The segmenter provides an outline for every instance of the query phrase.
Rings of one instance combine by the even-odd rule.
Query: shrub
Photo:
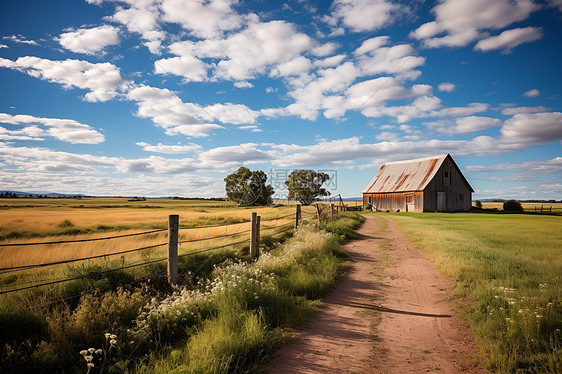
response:
[[[513,212],[523,212],[523,208],[521,204],[518,201],[514,200],[508,200],[503,203],[503,209],[504,211]]]
[[[480,200],[476,200],[475,203],[475,207],[479,209],[482,209],[482,202]]]

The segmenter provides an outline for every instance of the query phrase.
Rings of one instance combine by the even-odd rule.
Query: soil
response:
[[[467,324],[456,315],[460,304],[464,300],[453,297],[451,280],[438,272],[433,264],[402,235],[393,220],[383,216],[368,216],[358,231],[362,238],[344,245],[354,264],[323,301],[323,306],[313,315],[309,324],[304,330],[295,334],[295,339],[280,349],[261,369],[266,373],[421,373],[435,371],[441,373],[487,373],[480,365],[483,359],[475,344]]]

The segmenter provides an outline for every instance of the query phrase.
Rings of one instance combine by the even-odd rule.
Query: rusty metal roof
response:
[[[381,167],[373,179],[363,191],[363,193],[384,193],[395,192],[422,191],[433,178],[446,158],[451,156],[448,154],[441,155],[411,160],[385,163]]]

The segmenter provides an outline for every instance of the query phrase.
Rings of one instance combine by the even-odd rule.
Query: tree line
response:
[[[235,202],[242,206],[259,205],[265,205],[273,203],[272,196],[275,191],[271,185],[267,185],[267,175],[261,170],[252,171],[245,167],[240,167],[237,172],[231,174],[224,178],[227,200]],[[329,175],[325,173],[312,170],[296,170],[289,174],[284,184],[288,187],[287,199],[298,201],[304,205],[308,205],[315,201],[321,196],[329,196],[331,193],[321,186],[330,179]]]

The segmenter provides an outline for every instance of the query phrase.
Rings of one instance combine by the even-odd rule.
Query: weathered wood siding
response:
[[[370,201],[372,206],[379,210],[387,210],[394,211],[398,209],[403,212],[409,211],[418,212],[423,212],[423,191],[416,191],[414,192],[381,193],[367,193],[363,194],[363,205],[365,209],[368,209]],[[411,209],[412,205],[414,209]]]
[[[449,158],[446,158],[433,179],[429,182],[424,191],[423,206],[423,210],[428,211],[445,211],[449,212],[462,211],[468,211],[471,207],[471,190],[457,168]],[[438,207],[438,192],[444,193],[444,206]]]

